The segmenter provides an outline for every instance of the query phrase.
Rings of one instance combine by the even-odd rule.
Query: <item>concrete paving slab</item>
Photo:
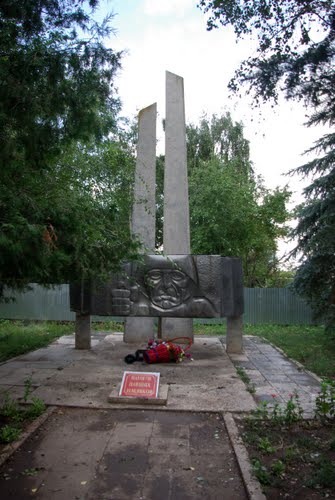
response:
[[[221,415],[171,412],[137,411],[121,411],[62,408],[55,411],[48,419],[0,469],[1,500],[37,497],[42,500],[67,499],[136,499],[151,500],[156,498],[160,500],[191,499],[201,500],[205,498],[246,500],[248,496],[243,484],[235,457]],[[183,423],[177,427],[184,428],[182,437],[169,437],[170,431],[179,420]],[[204,446],[208,446],[208,453],[203,455]],[[215,453],[209,443],[221,452]]]
[[[108,399],[112,391],[116,391],[124,371],[144,371],[159,372],[162,385],[169,386],[166,408],[171,410],[222,411],[229,409],[233,411],[248,411],[255,408],[255,402],[236,373],[235,367],[227,355],[219,339],[214,337],[198,337],[190,350],[194,361],[185,360],[181,363],[152,364],[138,363],[129,366],[123,361],[126,355],[143,346],[130,346],[124,343],[121,334],[97,334],[95,346],[89,351],[79,351],[74,349],[74,336],[67,336],[48,347],[35,351],[34,355],[26,355],[18,358],[14,361],[0,366],[0,371],[5,370],[7,377],[7,384],[17,385],[24,384],[24,380],[32,375],[33,382],[40,386],[34,388],[32,395],[41,398],[49,405],[61,405],[102,408],[116,408],[119,403],[111,403]],[[40,362],[43,369],[37,369]],[[133,407],[134,403],[128,404]],[[142,407],[140,402],[137,406]]]
[[[320,389],[320,380],[314,375],[304,370],[302,366],[286,357],[280,350],[270,344],[259,338],[250,336],[244,336],[244,359],[240,359],[230,356],[235,366],[240,366],[245,363],[245,371],[255,389],[254,398],[257,403],[264,401],[271,402],[273,393],[277,395],[276,401],[286,404],[293,393],[297,393],[306,417],[310,417],[312,408]],[[249,364],[254,365],[254,369],[250,369]]]

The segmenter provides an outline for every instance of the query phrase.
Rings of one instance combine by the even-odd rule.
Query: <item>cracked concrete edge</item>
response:
[[[51,406],[46,409],[46,411],[32,422],[28,426],[25,430],[21,435],[19,439],[13,443],[7,445],[2,451],[0,457],[0,466],[2,466],[11,456],[17,449],[21,447],[26,440],[49,418],[56,408],[55,406]]]
[[[242,441],[237,426],[231,413],[224,413],[223,417],[227,432],[235,454],[242,477],[243,482],[246,489],[249,500],[266,500],[266,496],[262,492],[261,486],[257,479],[252,475],[252,468],[247,450]]]

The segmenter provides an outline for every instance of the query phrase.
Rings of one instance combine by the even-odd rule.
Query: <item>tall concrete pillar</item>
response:
[[[190,232],[187,163],[184,88],[183,78],[170,72],[166,72],[166,110],[165,133],[165,159],[164,182],[164,214],[163,237],[163,248],[165,254],[190,254]],[[193,337],[193,320],[188,318],[161,318],[161,336],[165,339],[181,336]]]
[[[76,313],[75,328],[75,349],[91,349],[91,315],[87,314]]]
[[[157,107],[155,103],[140,111],[138,117],[138,136],[134,191],[134,201],[132,215],[132,233],[137,236],[143,245],[143,251],[146,253],[154,253],[155,247],[155,218],[156,204],[155,200],[156,178],[156,121]],[[154,318],[127,317],[125,323],[124,342],[143,342],[155,336],[155,325]]]
[[[227,353],[234,354],[239,354],[243,352],[243,336],[242,332],[243,328],[243,320],[241,315],[236,317],[227,317],[227,322],[226,345],[226,349]]]

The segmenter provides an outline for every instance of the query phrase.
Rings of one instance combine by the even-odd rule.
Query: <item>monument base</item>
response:
[[[84,314],[76,313],[75,330],[75,349],[91,349],[91,314]]]
[[[125,343],[137,343],[148,342],[148,340],[156,337],[156,327],[154,318],[146,317],[127,317],[125,321],[124,334],[123,339]]]
[[[226,349],[227,353],[232,354],[239,354],[243,352],[243,345],[242,334],[243,324],[242,315],[237,317],[227,317],[227,324],[226,345]]]
[[[194,341],[193,326],[193,318],[163,318],[163,316],[160,320],[161,322],[161,326],[159,334],[160,338],[164,340],[168,340],[180,337],[188,337],[192,339],[192,343]]]
[[[154,405],[154,406],[161,405],[167,405],[169,385],[165,384],[166,385],[160,385],[158,394],[157,398],[133,397],[120,396],[119,394],[120,386],[111,392],[108,398],[109,403],[114,403],[127,405],[131,404],[132,405],[143,405],[147,406]]]

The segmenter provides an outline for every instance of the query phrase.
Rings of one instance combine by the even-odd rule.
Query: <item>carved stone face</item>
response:
[[[145,279],[151,302],[158,307],[164,310],[170,309],[179,306],[190,297],[190,284],[191,280],[190,277],[183,272],[177,269],[157,268],[147,272]]]

